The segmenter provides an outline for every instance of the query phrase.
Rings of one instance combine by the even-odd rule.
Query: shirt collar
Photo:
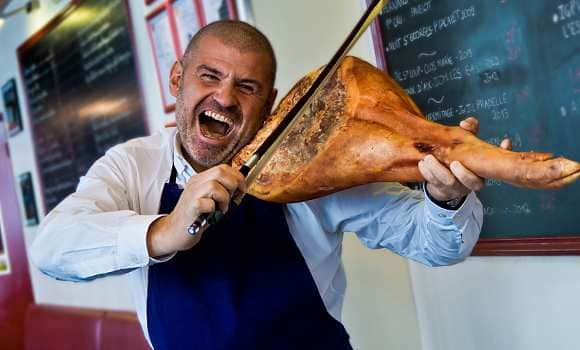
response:
[[[183,155],[180,138],[178,132],[175,133],[174,141],[173,164],[176,170],[177,174],[177,178],[180,183],[185,184],[189,179],[191,177],[197,173],[193,168],[187,161]]]

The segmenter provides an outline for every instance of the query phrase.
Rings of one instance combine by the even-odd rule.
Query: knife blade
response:
[[[347,54],[373,21],[380,13],[382,9],[390,0],[373,0],[348,36],[328,63],[314,81],[312,85],[290,110],[281,122],[263,142],[256,151],[244,164],[239,170],[245,177],[245,181],[248,188],[253,183],[298,119],[298,116],[302,115],[311,102],[315,99],[324,86],[336,71]],[[188,227],[187,231],[190,235],[194,235],[209,225],[213,225],[219,221],[223,215],[220,211],[216,211],[210,214],[203,214]],[[244,194],[237,191],[232,196],[233,200],[238,204],[242,201]]]

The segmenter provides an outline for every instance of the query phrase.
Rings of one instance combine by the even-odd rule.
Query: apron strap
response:
[[[177,174],[176,169],[174,165],[175,164],[172,164],[172,168],[169,183],[171,184],[175,184],[176,182],[176,178]]]

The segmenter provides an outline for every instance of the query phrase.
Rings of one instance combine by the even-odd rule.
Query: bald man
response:
[[[478,238],[482,221],[482,208],[473,191],[482,188],[483,181],[458,163],[449,170],[429,156],[419,166],[427,181],[426,191],[414,191],[395,183],[368,184],[311,201],[284,205],[266,203],[250,196],[238,207],[230,203],[230,196],[235,190],[245,191],[244,176],[228,165],[235,154],[251,140],[269,113],[276,96],[274,87],[276,61],[271,45],[264,35],[248,24],[234,21],[220,21],[206,26],[193,37],[184,56],[171,68],[170,91],[176,98],[176,127],[113,147],[82,177],[77,190],[56,207],[44,220],[32,249],[33,260],[45,274],[61,279],[79,281],[126,272],[130,274],[138,314],[145,334],[154,349],[351,349],[349,337],[339,320],[346,284],[340,256],[344,232],[354,232],[368,248],[384,248],[430,266],[455,264],[468,256]],[[220,223],[192,236],[186,228],[202,214],[212,212],[217,208],[229,212]],[[460,125],[474,132],[477,128],[477,120],[469,119]]]

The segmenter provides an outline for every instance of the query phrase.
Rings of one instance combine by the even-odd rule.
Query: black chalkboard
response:
[[[75,190],[80,176],[84,175],[92,163],[113,145],[137,136],[145,135],[147,131],[141,99],[131,38],[127,3],[122,0],[87,0],[75,1],[62,13],[18,49],[18,56],[24,88],[27,98],[29,118],[46,211],[51,209],[67,195]]]
[[[580,1],[478,0],[392,0],[384,9],[378,21],[377,35],[380,52],[379,58],[384,58],[388,71],[409,93],[429,119],[453,126],[466,116],[476,115],[481,123],[480,138],[497,145],[505,136],[512,138],[516,150],[533,150],[550,152],[580,161]],[[529,236],[556,236],[580,234],[580,183],[557,191],[543,191],[520,189],[495,181],[488,181],[488,187],[479,194],[486,210],[482,238]]]

